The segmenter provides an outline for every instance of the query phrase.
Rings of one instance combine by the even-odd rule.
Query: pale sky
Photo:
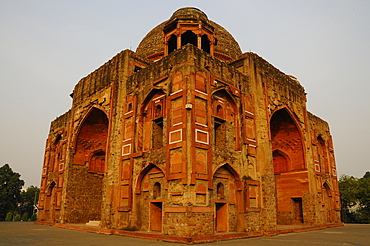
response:
[[[46,139],[49,131],[50,122],[71,108],[71,99],[69,95],[79,80],[87,75],[124,49],[135,49],[143,37],[158,24],[168,19],[178,8],[191,6],[201,9],[208,17],[228,30],[238,42],[243,52],[254,51],[284,73],[294,75],[304,87],[307,93],[309,111],[329,122],[334,143],[338,173],[362,177],[370,167],[370,0],[268,0],[264,1],[246,0],[231,1],[219,0],[183,1],[177,0],[137,1],[48,0],[40,1],[0,0],[0,166],[8,163],[14,171],[19,172],[27,185],[40,185],[41,170]]]

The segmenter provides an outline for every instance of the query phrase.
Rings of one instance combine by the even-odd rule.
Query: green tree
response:
[[[370,173],[368,170],[363,177],[364,178],[359,179],[358,197],[359,207],[358,214],[359,212],[358,221],[360,223],[365,223],[369,224],[370,222]]]
[[[7,213],[11,211],[15,211],[20,200],[20,195],[23,184],[24,186],[24,181],[20,179],[20,174],[12,171],[12,170],[8,164],[4,164],[0,169],[0,221],[3,221],[5,218]]]
[[[14,218],[14,221],[20,221],[21,220],[21,216],[18,214],[16,214]]]
[[[342,209],[342,218],[343,222],[352,223],[370,223],[370,173],[368,170],[362,178],[356,178],[352,176],[342,175],[339,180],[339,186],[341,199]]]
[[[21,201],[18,212],[21,214],[27,213],[31,216],[34,212],[34,205],[36,205],[38,201],[39,190],[41,190],[36,186],[31,185],[31,186],[26,189],[28,190],[23,190],[20,195],[21,197]]]
[[[352,176],[345,175],[341,175],[339,181],[339,185],[341,200],[342,207],[347,208],[353,207],[357,204],[358,190],[359,183],[358,182],[358,178],[356,178]]]
[[[36,221],[37,219],[37,214],[35,213],[36,214],[32,214],[30,220],[32,221]]]
[[[355,223],[356,222],[355,213],[351,212],[351,208],[355,207],[357,205],[358,201],[358,191],[359,185],[358,178],[352,177],[354,176],[345,175],[341,175],[339,182],[340,197],[342,209],[342,218],[343,222],[351,223]]]
[[[5,221],[12,221],[13,219],[13,213],[12,212],[8,212],[6,215]]]
[[[22,214],[21,219],[23,221],[27,221],[29,219],[29,215],[28,212],[24,212],[26,213]]]

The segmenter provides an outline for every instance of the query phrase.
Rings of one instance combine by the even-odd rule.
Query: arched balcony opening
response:
[[[192,32],[192,31],[189,30],[187,31],[181,35],[181,46],[183,46],[190,43],[191,44],[195,46],[195,47],[199,47],[197,45],[197,35]]]
[[[210,41],[207,35],[205,34],[201,36],[201,49],[210,54]]]
[[[177,49],[177,39],[176,35],[174,35],[172,34],[169,39],[168,42],[167,46],[168,50],[168,54],[169,54]]]

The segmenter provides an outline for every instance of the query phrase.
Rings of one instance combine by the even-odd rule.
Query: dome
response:
[[[229,60],[237,58],[242,53],[239,45],[230,33],[220,25],[208,19],[207,15],[199,9],[191,7],[187,7],[176,10],[168,20],[158,25],[149,32],[141,41],[136,50],[137,54],[150,59],[151,57],[156,56],[162,57],[165,53],[165,33],[175,29],[177,24],[186,23],[200,23],[207,30],[213,32],[215,41],[213,48],[215,58],[224,57],[220,60]]]
[[[208,21],[208,18],[206,14],[200,10],[196,8],[192,7],[184,7],[186,8],[181,8],[174,12],[171,17],[167,22],[171,22],[177,19],[187,20],[191,19],[196,20],[200,20],[206,22]]]

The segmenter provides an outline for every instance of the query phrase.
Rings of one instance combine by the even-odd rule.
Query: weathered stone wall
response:
[[[46,143],[44,161],[40,188],[39,211],[38,219],[43,220],[50,220],[60,222],[63,220],[61,209],[64,201],[62,191],[63,187],[67,153],[67,143],[72,114],[70,110],[69,111],[55,119],[51,124],[50,129]]]
[[[309,191],[305,191],[304,193],[303,191],[303,212],[304,224],[312,225],[316,224],[316,220],[318,216],[317,211],[317,196],[311,192],[311,194]]]
[[[263,177],[262,175],[261,181],[262,180],[261,184],[262,188],[262,195],[261,218],[261,227],[262,231],[271,231],[276,230],[277,216],[277,209],[276,200],[275,185],[272,172],[268,173],[265,173]]]
[[[316,223],[318,224],[340,222],[340,202],[336,166],[335,162],[333,141],[330,132],[328,123],[320,118],[308,112],[308,117],[310,125],[311,131],[312,153],[314,165],[316,195]]]
[[[260,211],[254,211],[256,212],[250,211],[245,215],[246,223],[246,227],[245,231],[248,232],[257,232],[262,231],[262,226],[261,215]]]
[[[91,220],[101,220],[102,200],[102,192],[103,176],[97,174],[89,173],[86,166],[77,166],[75,165],[70,168],[68,185],[66,189],[65,207],[66,207],[65,219],[65,223],[85,223]]]
[[[163,233],[167,235],[177,235],[187,237],[193,237],[210,235],[214,235],[214,217],[213,213],[197,212],[165,212],[163,220]]]
[[[73,91],[72,98],[73,96],[73,103],[76,105],[81,104],[85,104],[91,102],[91,96],[95,96],[96,92],[101,90],[107,87],[110,87],[112,83],[118,80],[118,72],[121,66],[124,61],[124,55],[125,51],[122,51],[115,56],[110,60],[103,65],[87,76],[83,78],[78,82]]]

